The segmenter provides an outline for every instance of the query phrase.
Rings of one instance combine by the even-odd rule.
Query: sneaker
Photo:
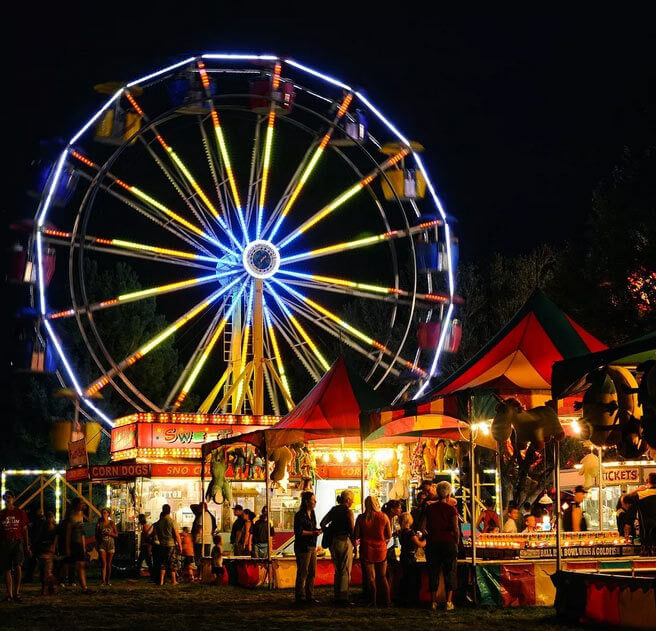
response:
[[[14,597],[14,602],[19,603],[23,602],[22,601],[22,597],[20,594],[16,594]]]
[[[433,611],[437,611],[438,607],[437,602],[432,602],[431,607],[431,608]]]
[[[448,611],[453,611],[455,608],[453,602],[447,602],[446,605],[445,610]]]

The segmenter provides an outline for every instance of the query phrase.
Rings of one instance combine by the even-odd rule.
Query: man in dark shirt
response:
[[[321,531],[318,527],[314,510],[316,503],[316,498],[312,492],[307,491],[301,494],[301,506],[294,519],[294,532],[295,536],[294,547],[297,569],[295,592],[296,603],[319,604],[313,594],[316,569],[316,548],[317,538]]]
[[[656,472],[649,473],[648,482],[646,487],[642,487],[635,491],[624,496],[625,501],[630,505],[635,507],[637,511],[641,542],[643,546],[643,554],[653,554],[656,550]]]
[[[243,508],[240,504],[236,504],[233,509],[233,513],[236,518],[232,526],[230,538],[230,542],[233,547],[237,537],[237,533],[242,529],[244,524],[243,513]]]

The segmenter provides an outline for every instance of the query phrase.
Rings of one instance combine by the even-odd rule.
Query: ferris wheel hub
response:
[[[274,244],[265,240],[258,239],[249,243],[243,251],[242,258],[245,270],[252,276],[259,279],[269,278],[275,274],[279,268],[280,264],[280,255],[278,250]]]

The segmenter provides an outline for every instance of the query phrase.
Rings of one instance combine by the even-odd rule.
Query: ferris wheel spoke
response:
[[[213,253],[205,246],[204,242],[197,239],[194,234],[179,226],[175,222],[168,218],[164,218],[156,214],[144,205],[139,203],[133,199],[118,192],[114,187],[100,184],[99,188],[112,197],[116,199],[167,231],[174,235],[179,239],[184,241],[198,251],[210,255]],[[94,180],[91,176],[83,171],[77,170],[78,175],[89,181]]]
[[[347,242],[340,243],[293,255],[281,258],[281,266],[300,261],[317,258],[342,252],[361,248],[416,234],[424,231],[428,228],[436,226],[441,224],[441,220],[435,219],[404,230],[392,230],[384,233]]]
[[[296,357],[306,370],[311,378],[316,382],[320,381],[321,367],[316,362],[316,360],[312,354],[307,351],[307,345],[294,328],[285,322],[274,313],[270,312],[271,318],[278,331],[285,340]]]
[[[288,284],[303,286],[319,290],[352,295],[369,299],[374,299],[397,304],[409,304],[413,301],[413,293],[402,289],[352,281],[345,279],[321,275],[304,273],[281,269],[280,273],[300,280],[296,281],[288,279],[284,281]],[[446,304],[450,302],[450,298],[447,294],[437,293],[428,294],[422,293],[414,293],[414,299],[429,304]]]
[[[160,263],[162,262],[212,271],[216,269],[219,259],[215,256],[209,256],[157,246],[132,242],[119,239],[109,239],[87,235],[84,240],[86,249],[122,256],[131,256],[150,260]],[[42,229],[43,240],[48,243],[70,247],[73,236],[72,233],[51,229]],[[75,241],[72,246],[79,247],[79,241]]]
[[[279,377],[280,384],[278,384],[281,389],[283,396],[290,412],[294,404],[291,395],[289,384],[287,379],[286,372],[282,358],[273,323],[268,307],[264,304],[264,312],[267,335],[270,341],[277,368],[277,374],[272,367],[271,371],[274,377]]]
[[[173,410],[178,409],[185,399],[193,386],[207,360],[224,330],[234,311],[238,304],[245,287],[244,284],[233,299],[230,307],[207,340],[199,356],[189,363],[194,366],[185,381],[173,405]],[[178,386],[176,384],[176,391]]]
[[[268,237],[269,240],[273,240],[281,226],[282,223],[292,209],[297,199],[322,155],[331,138],[337,123],[344,115],[353,99],[353,94],[349,92],[344,97],[338,109],[332,125],[316,146],[305,166],[302,170],[298,169],[291,183],[287,188],[288,193],[281,199],[282,205],[281,210],[278,206],[272,214],[270,219],[265,228],[265,232],[274,221],[273,227]],[[304,160],[310,154],[306,153]],[[293,182],[298,176],[298,181]]]
[[[299,236],[320,222],[365,188],[382,173],[396,164],[409,154],[409,149],[405,148],[382,163],[355,184],[339,195],[332,201],[317,212],[282,240],[278,245],[279,250],[283,248],[294,240]]]
[[[256,219],[256,239],[260,238],[261,233],[263,216],[266,199],[272,148],[273,143],[276,115],[276,103],[272,100],[270,104],[264,146],[264,152],[262,160],[262,173],[260,185]],[[280,62],[275,63],[272,79],[272,93],[279,89],[281,70],[282,66]]]
[[[113,298],[97,302],[90,304],[88,308],[71,309],[54,313],[47,314],[48,319],[56,319],[91,312],[113,307],[132,302],[170,293],[216,281],[217,278],[236,274],[239,270],[235,270],[218,274],[213,274],[205,276],[167,284],[123,294]]]
[[[221,214],[225,221],[228,228],[232,231],[232,227],[230,214],[227,209],[228,206],[227,201],[224,197],[225,187],[219,183],[219,174],[222,170],[222,166],[219,159],[215,156],[206,131],[202,116],[197,116],[197,120],[202,140],[204,150],[210,173],[215,190],[216,197],[218,201],[221,210]],[[220,178],[225,182],[226,178]]]
[[[245,274],[238,277],[225,286],[213,293],[207,298],[201,301],[161,332],[149,340],[136,351],[125,358],[101,377],[88,386],[86,390],[86,395],[91,396],[103,388],[114,375],[133,365],[171,336],[180,328],[214,303],[223,294],[245,276]]]
[[[414,365],[410,362],[400,357],[399,353],[395,353],[382,343],[364,333],[315,301],[305,296],[288,285],[274,279],[273,282],[304,303],[319,313],[328,318],[351,335],[371,347],[379,350],[392,359],[392,361],[400,364],[407,368],[413,369],[421,375],[426,376],[425,372]]]
[[[231,252],[231,250],[221,242],[205,232],[199,227],[181,216],[140,189],[127,183],[108,172],[107,175],[113,182],[149,206],[155,209],[163,215],[197,236],[210,243],[221,248],[225,251]],[[71,155],[84,164],[93,168],[97,171],[100,171],[100,166],[76,151],[71,151]]]
[[[210,81],[203,61],[199,59],[197,63],[200,76],[210,110],[211,118],[221,159],[228,178],[234,204],[246,244],[249,241],[248,232],[245,220],[241,201],[232,167],[228,150],[220,120],[218,113],[215,108],[210,91]]]
[[[311,309],[287,299],[281,299],[289,308],[305,318],[311,323],[322,329],[348,346],[366,358],[379,363],[382,368],[388,371],[395,376],[399,376],[401,372],[390,363],[386,362],[379,357],[380,352],[373,352],[366,349],[353,339],[341,329],[319,312]]]
[[[300,335],[310,349],[324,371],[327,371],[330,367],[330,365],[320,351],[315,343],[305,329],[278,295],[275,290],[270,284],[265,282],[265,285],[284,315]]]

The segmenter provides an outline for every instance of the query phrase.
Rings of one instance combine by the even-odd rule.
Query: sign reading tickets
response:
[[[615,467],[611,468],[605,468],[603,471],[603,485],[610,485],[635,484],[640,484],[640,469],[637,467]]]

